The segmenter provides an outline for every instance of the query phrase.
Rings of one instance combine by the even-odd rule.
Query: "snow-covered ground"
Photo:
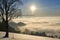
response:
[[[11,37],[7,38],[2,38],[3,35],[4,37],[5,32],[0,32],[0,40],[60,40],[60,39],[54,38],[43,37],[39,36],[35,36],[23,34],[11,33],[9,33],[9,36]]]

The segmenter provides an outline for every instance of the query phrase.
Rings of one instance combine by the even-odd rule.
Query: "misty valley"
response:
[[[51,37],[56,38],[60,38],[60,17],[21,17],[23,18],[18,18],[12,19],[12,22],[10,21],[9,25],[14,28],[16,28],[14,29],[20,32],[20,33],[32,35],[43,36]],[[17,30],[17,28],[18,28],[18,29]]]

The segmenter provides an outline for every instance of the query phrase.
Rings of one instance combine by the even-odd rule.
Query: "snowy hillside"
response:
[[[11,33],[9,34],[10,38],[2,38],[2,36],[3,36],[5,32],[0,32],[0,40],[60,40],[60,39],[55,38],[51,38],[38,36],[27,35],[23,34]]]

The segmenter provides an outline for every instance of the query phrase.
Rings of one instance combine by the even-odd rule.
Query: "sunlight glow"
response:
[[[31,7],[30,5],[30,9],[33,13],[36,9],[36,6],[32,5]]]

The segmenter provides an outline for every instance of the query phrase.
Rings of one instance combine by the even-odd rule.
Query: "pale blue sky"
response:
[[[46,16],[60,16],[60,0],[22,0],[23,4],[22,8],[21,6],[22,12],[24,15],[31,15],[32,13],[30,9],[30,6],[33,5],[34,5],[38,8],[33,15]]]

